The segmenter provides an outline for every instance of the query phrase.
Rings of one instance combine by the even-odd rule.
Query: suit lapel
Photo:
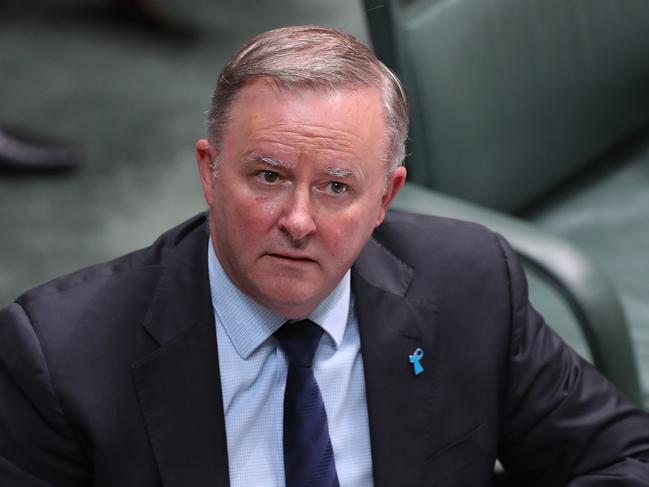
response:
[[[163,259],[164,265],[161,278],[144,324],[145,328],[161,347],[154,352],[132,365],[132,373],[151,443],[165,487],[185,487],[189,485],[225,486],[229,484],[227,454],[220,377],[218,365],[214,319],[209,291],[207,264],[207,232],[202,224],[170,249]]]
[[[372,238],[353,268],[352,281],[359,323],[366,387],[375,486],[422,486],[425,461],[431,444],[433,395],[435,383],[434,322],[436,311],[433,302],[414,302],[405,296],[414,273],[412,269],[400,261]],[[420,347],[424,353],[421,363],[425,370],[417,376],[408,356]]]

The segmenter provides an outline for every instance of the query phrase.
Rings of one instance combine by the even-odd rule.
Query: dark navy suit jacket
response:
[[[519,486],[649,486],[649,416],[635,407],[556,336],[528,303],[525,277],[510,248],[500,237],[477,225],[445,219],[389,213],[352,268],[352,280],[361,334],[375,486],[379,487],[436,486],[489,486],[496,457],[519,479]],[[216,487],[228,485],[228,464],[215,331],[206,264],[207,228],[201,215],[164,234],[151,247],[58,279],[28,292],[0,312],[0,486]],[[424,351],[422,374],[415,375],[408,357],[419,347]]]

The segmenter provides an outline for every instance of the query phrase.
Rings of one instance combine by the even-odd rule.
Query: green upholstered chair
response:
[[[370,31],[376,54],[401,77],[410,100],[411,127],[408,165],[412,182],[510,213],[522,210],[629,135],[649,126],[649,1],[634,0],[364,0]]]
[[[606,275],[578,249],[535,225],[503,213],[518,211],[529,206],[614,144],[649,123],[649,71],[646,61],[649,57],[649,3],[639,0],[399,0],[364,0],[372,40],[377,55],[400,76],[407,92],[411,111],[411,125],[408,166],[409,180],[396,202],[397,209],[455,217],[480,222],[507,237],[532,277],[531,298],[553,327],[638,405],[644,403],[628,325],[617,294]],[[541,288],[552,290],[564,305],[565,316],[533,300]],[[579,333],[568,332],[565,323],[578,325]],[[611,90],[616,96],[601,99]],[[623,69],[626,76],[616,76]]]

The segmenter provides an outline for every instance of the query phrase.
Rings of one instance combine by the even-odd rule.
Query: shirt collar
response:
[[[246,359],[287,320],[252,299],[240,290],[230,279],[224,270],[215,252],[210,238],[208,242],[208,269],[211,294],[214,311],[217,319],[223,326],[233,346],[242,358]],[[336,349],[340,346],[346,329],[351,297],[350,270],[348,270],[336,287],[314,310],[308,317],[324,329]]]

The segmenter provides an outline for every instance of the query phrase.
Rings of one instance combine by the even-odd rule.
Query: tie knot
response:
[[[318,344],[323,333],[323,329],[308,319],[294,322],[285,322],[274,334],[286,356],[290,365],[302,367],[311,367]]]

